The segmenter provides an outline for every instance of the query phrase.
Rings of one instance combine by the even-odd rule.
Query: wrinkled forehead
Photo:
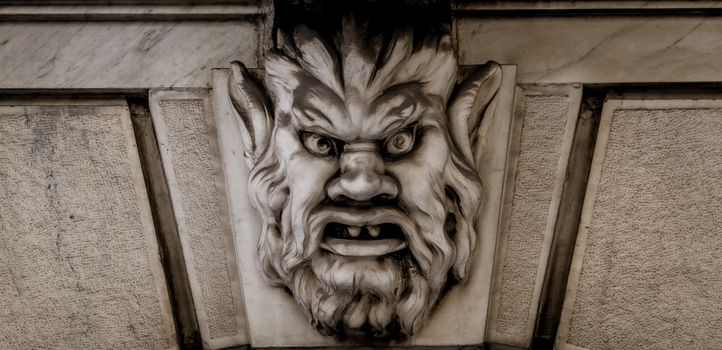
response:
[[[377,139],[382,138],[399,129],[429,117],[429,113],[422,113],[431,109],[437,110],[442,103],[441,98],[436,98],[425,93],[420,82],[411,82],[401,83],[390,87],[374,95],[347,93],[341,96],[323,84],[316,82],[311,79],[302,79],[292,95],[290,122],[298,129],[316,132],[349,141],[359,139]]]

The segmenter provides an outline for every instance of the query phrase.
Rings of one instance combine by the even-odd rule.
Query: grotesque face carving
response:
[[[265,84],[270,101],[239,62],[233,62],[230,84],[231,99],[238,114],[250,171],[249,186],[250,201],[260,213],[263,228],[258,245],[260,264],[269,283],[288,288],[311,322],[325,334],[383,337],[411,335],[421,327],[450,280],[463,280],[477,239],[473,224],[480,202],[482,187],[475,168],[484,137],[481,115],[495,94],[500,81],[500,66],[489,62],[456,89],[457,63],[449,35],[442,31],[414,41],[411,30],[399,30],[389,37],[369,37],[363,27],[346,20],[332,47],[308,27],[300,26],[291,34],[278,33],[278,50],[267,54]]]

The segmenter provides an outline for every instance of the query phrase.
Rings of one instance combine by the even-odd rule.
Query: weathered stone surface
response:
[[[202,339],[208,348],[220,348],[247,343],[247,339],[239,277],[237,269],[221,164],[218,160],[218,146],[213,112],[207,89],[177,91],[169,90],[152,90],[150,97],[150,106],[159,145],[185,259]]]
[[[175,332],[155,235],[127,107],[124,100],[31,101],[0,101],[0,244],[0,349],[63,349],[176,348]]]
[[[722,288],[722,270],[720,228],[722,224],[722,186],[718,180],[722,169],[722,100],[621,100],[608,100],[605,105],[595,152],[557,345],[561,348],[624,349],[717,348],[722,340],[722,300],[719,295]]]
[[[522,104],[515,120],[515,145],[510,156],[510,176],[513,181],[505,191],[507,200],[498,243],[489,327],[489,340],[493,342],[524,347],[529,347],[532,338],[542,284],[565,178],[573,134],[581,98],[581,88],[567,85],[555,86],[528,86],[522,90]]]

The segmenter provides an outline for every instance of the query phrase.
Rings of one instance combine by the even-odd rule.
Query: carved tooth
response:
[[[361,228],[360,227],[350,226],[346,228],[348,232],[352,237],[357,237],[359,236],[361,232]]]
[[[380,233],[380,227],[375,225],[373,226],[367,226],[368,231],[371,236],[374,237],[378,237]]]

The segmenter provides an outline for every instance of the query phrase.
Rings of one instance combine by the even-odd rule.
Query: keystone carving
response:
[[[257,248],[262,272],[270,284],[288,289],[313,325],[326,335],[388,338],[410,336],[420,329],[445,290],[466,277],[476,244],[475,220],[483,190],[477,171],[483,147],[486,120],[502,77],[499,64],[488,62],[457,86],[458,64],[449,33],[445,28],[415,39],[412,28],[400,28],[386,36],[369,34],[366,27],[347,17],[332,44],[303,24],[290,33],[278,32],[276,49],[266,55],[264,87],[255,83],[241,62],[231,63],[230,96],[237,113],[249,169],[249,195],[262,220],[262,231]]]

